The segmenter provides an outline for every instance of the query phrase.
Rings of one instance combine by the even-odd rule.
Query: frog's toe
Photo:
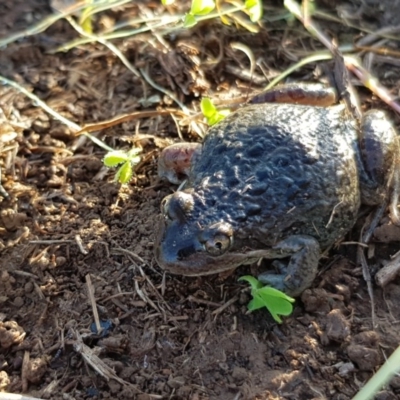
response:
[[[286,262],[281,260],[274,260],[272,263],[272,265],[279,274],[285,275],[287,274],[287,270],[288,264],[287,259]]]
[[[260,274],[259,279],[262,283],[270,285],[282,291],[291,296],[298,296],[306,289],[310,287],[317,274],[319,257],[320,257],[320,247],[318,242],[314,237],[303,235],[293,235],[283,240],[274,246],[274,250],[282,254],[282,258],[291,257],[286,267],[279,261],[278,268],[282,274]]]
[[[264,273],[259,274],[258,279],[260,282],[267,286],[271,286],[275,288],[276,289],[286,292],[286,289],[284,281],[285,279],[285,275],[273,274],[268,273],[264,272]]]

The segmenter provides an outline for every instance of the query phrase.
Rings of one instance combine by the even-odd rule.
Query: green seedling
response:
[[[197,21],[196,16],[207,15],[212,12],[215,8],[215,2],[212,0],[192,0],[191,9],[189,13],[185,15],[184,24],[185,28],[189,28],[197,24]]]
[[[110,168],[119,166],[115,176],[115,181],[124,184],[128,183],[132,178],[135,166],[140,162],[140,156],[137,155],[142,151],[138,148],[133,148],[128,151],[117,150],[108,152],[105,156],[103,160],[104,165]]]
[[[197,24],[198,20],[198,17],[209,15],[215,9],[216,5],[215,0],[192,0],[190,12],[186,14],[184,20],[183,24],[185,28],[190,28]],[[262,0],[246,0],[242,6],[239,8],[248,13],[252,22],[256,22],[260,20],[262,16]],[[226,18],[223,18],[221,13],[220,18],[225,24],[229,24]],[[163,3],[169,0],[162,0]]]
[[[251,290],[251,294],[253,298],[248,305],[248,310],[253,311],[264,307],[267,308],[276,322],[281,323],[282,321],[279,315],[286,316],[290,315],[293,310],[294,299],[288,296],[283,292],[269,286],[265,286],[255,278],[249,275],[240,277],[238,281],[246,281],[250,284]]]
[[[230,112],[229,110],[225,109],[221,110],[217,110],[217,109],[209,98],[203,98],[200,104],[201,110],[209,125],[211,126],[217,123],[226,117]]]
[[[261,0],[246,0],[245,3],[245,7],[249,13],[250,19],[252,22],[256,22],[260,20],[262,17],[262,13],[263,9]]]
[[[79,19],[79,24],[86,33],[91,34],[93,33],[92,17],[90,14],[93,8],[90,4],[93,4],[93,0],[86,0],[85,3],[87,3],[87,7],[83,10]]]

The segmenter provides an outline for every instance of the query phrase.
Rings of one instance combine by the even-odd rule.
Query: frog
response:
[[[177,184],[185,178],[178,190],[164,198],[161,205],[161,213],[155,235],[154,255],[159,266],[170,273],[188,276],[198,276],[216,274],[265,259],[275,259],[275,270],[262,273],[257,279],[295,298],[311,286],[317,275],[322,252],[341,241],[354,226],[362,205],[379,205],[393,192],[391,208],[392,217],[398,224],[397,203],[400,169],[400,152],[396,129],[384,111],[372,109],[364,113],[361,119],[356,118],[346,105],[337,101],[336,91],[318,84],[281,85],[263,96],[262,103],[257,97],[210,128],[202,143],[173,144],[162,151],[159,163],[159,176]]]

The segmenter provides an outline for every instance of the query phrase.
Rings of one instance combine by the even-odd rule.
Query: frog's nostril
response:
[[[194,245],[190,245],[192,246],[189,246],[179,250],[177,254],[179,260],[180,259],[184,259],[188,257],[196,252],[195,246]]]

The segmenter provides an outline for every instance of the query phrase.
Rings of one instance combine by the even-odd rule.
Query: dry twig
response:
[[[95,296],[94,295],[94,288],[91,281],[90,274],[87,274],[85,278],[86,280],[88,295],[92,309],[95,323],[96,327],[97,334],[100,334],[102,330],[98,313]]]
[[[400,254],[399,254],[394,258],[382,268],[379,270],[375,276],[375,280],[378,285],[379,286],[383,288],[385,286],[399,275],[400,269]]]
[[[81,335],[76,331],[74,332],[76,339],[73,344],[74,350],[80,354],[88,365],[92,367],[98,374],[108,381],[112,379],[133,390],[135,395],[142,392],[134,385],[124,380],[116,375],[115,371],[101,360],[95,353],[95,351],[83,343]]]

